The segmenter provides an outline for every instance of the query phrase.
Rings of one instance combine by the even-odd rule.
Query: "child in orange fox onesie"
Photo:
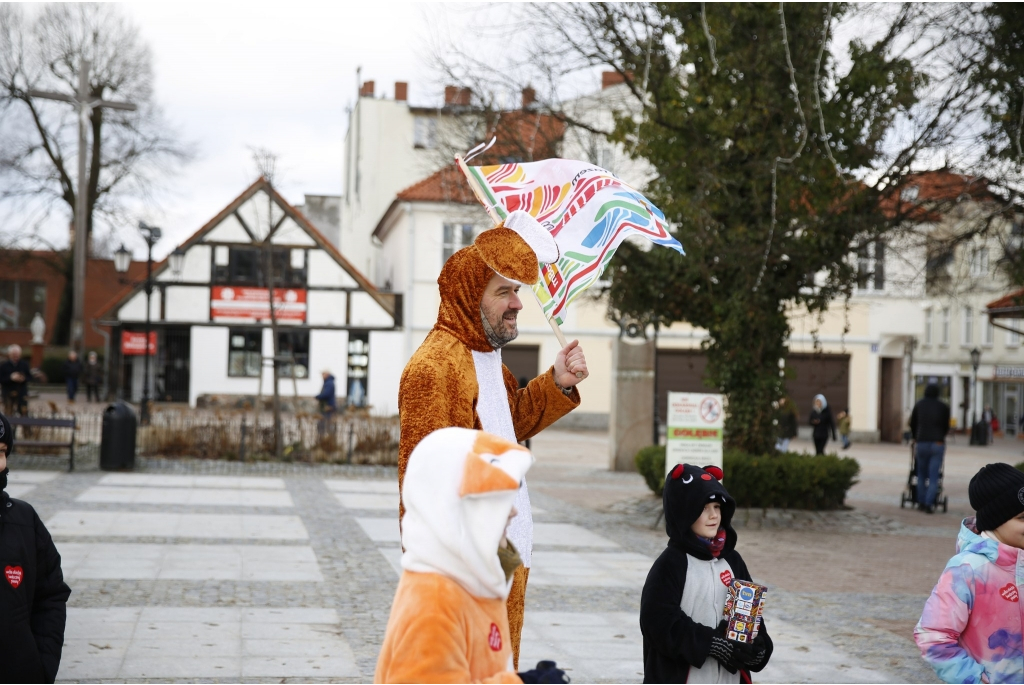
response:
[[[534,460],[528,449],[484,432],[458,428],[446,428],[431,433],[414,449],[404,481],[403,573],[396,592],[374,679],[378,683],[420,682],[561,683],[569,681],[553,662],[540,662],[537,669],[519,675],[513,671],[506,603],[515,569],[521,564],[517,552],[504,536],[509,520],[515,513],[514,505],[519,485]]]

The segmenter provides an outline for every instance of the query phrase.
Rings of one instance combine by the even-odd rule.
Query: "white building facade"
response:
[[[268,272],[274,271],[273,310],[277,320],[280,371],[279,390],[283,396],[313,397],[321,391],[321,371],[328,370],[336,377],[337,394],[350,403],[390,415],[397,411],[393,389],[397,383],[395,357],[401,353],[400,296],[380,293],[303,215],[288,204],[265,179],[260,179],[180,246],[180,273],[171,272],[169,259],[154,266],[155,285],[150,300],[150,320],[157,346],[150,353],[150,396],[157,400],[186,401],[193,407],[209,398],[266,396],[272,394],[274,345]],[[120,386],[123,396],[135,402],[141,399],[145,344],[146,292],[141,283],[122,296],[108,309],[120,358]]]

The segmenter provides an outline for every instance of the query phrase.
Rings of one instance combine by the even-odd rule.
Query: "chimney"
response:
[[[374,97],[375,83],[372,79],[364,82],[360,88],[359,93],[359,97]]]
[[[536,91],[532,87],[528,86],[522,89],[522,108],[526,109],[536,102]]]
[[[471,90],[467,88],[461,88],[457,86],[450,85],[445,87],[445,106],[467,106],[470,104]]]
[[[394,97],[395,101],[407,101],[408,82],[395,82],[394,93]]]
[[[625,82],[625,79],[623,75],[614,71],[606,71],[602,73],[602,90]]]

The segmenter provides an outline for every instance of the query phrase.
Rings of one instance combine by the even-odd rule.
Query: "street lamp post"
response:
[[[145,348],[143,382],[143,392],[141,404],[140,425],[148,425],[150,421],[150,346],[151,324],[151,296],[153,288],[152,273],[152,249],[154,244],[161,239],[161,229],[140,221],[138,227],[147,243],[147,273],[145,283],[146,300],[145,339],[144,344]],[[126,272],[130,263],[130,252],[122,245],[114,255],[115,269],[119,272]],[[180,270],[183,255],[180,250],[176,250],[172,266],[177,265]]]
[[[971,444],[984,444],[981,440],[981,436],[976,434],[977,414],[976,409],[978,396],[977,393],[977,375],[980,364],[981,351],[976,347],[971,350],[970,355],[973,372],[972,385],[972,393],[971,408],[972,412],[971,431]]]

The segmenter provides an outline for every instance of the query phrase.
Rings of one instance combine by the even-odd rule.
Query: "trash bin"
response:
[[[136,445],[136,437],[137,421],[134,410],[122,400],[106,407],[103,414],[100,453],[100,469],[105,470],[130,470],[134,468]]]

